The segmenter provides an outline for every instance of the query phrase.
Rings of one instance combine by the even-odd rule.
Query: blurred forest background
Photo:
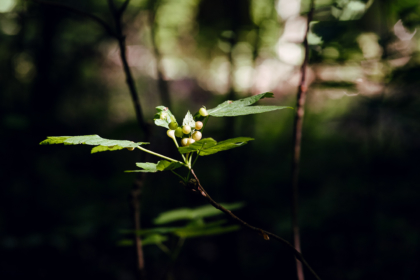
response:
[[[144,141],[144,132],[139,129],[119,56],[118,42],[98,24],[90,19],[62,9],[29,1],[0,0],[0,132],[1,136],[0,241],[0,279],[135,279],[136,256],[134,246],[122,246],[120,241],[128,237],[122,230],[133,229],[128,197],[135,177],[122,171],[135,169],[140,151],[107,152],[90,155],[90,147],[38,146],[48,136],[100,134],[104,138]],[[300,184],[300,212],[302,253],[322,279],[413,279],[419,274],[420,246],[419,191],[420,121],[420,21],[420,4],[418,0],[317,0],[309,34],[310,56],[308,75],[309,88],[303,132]],[[309,4],[307,0],[131,0],[123,17],[129,65],[133,73],[146,119],[152,121],[156,105],[169,106],[179,121],[188,110],[194,113],[203,105],[212,108],[220,102],[269,91],[274,93],[276,99],[264,99],[258,104],[294,106],[303,55],[302,44]],[[243,147],[201,159],[195,169],[204,187],[219,202],[245,202],[244,206],[235,213],[249,223],[291,240],[291,170],[293,110],[282,110],[250,117],[211,118],[204,135],[220,141],[231,137],[246,136],[257,139]],[[295,279],[295,261],[289,250],[276,241],[267,241],[253,232],[240,230],[225,234],[187,239],[168,279]],[[151,228],[160,213],[173,209],[206,205],[205,200],[187,191],[178,183],[179,179],[169,172],[148,175],[142,195],[141,215],[142,227]],[[157,246],[148,244],[144,248],[147,279],[161,279],[171,259]],[[100,0],[58,1],[102,18],[113,27],[113,22],[107,2]],[[154,127],[151,150],[176,157],[172,142],[162,127]],[[173,249],[177,239],[170,236],[164,245]]]

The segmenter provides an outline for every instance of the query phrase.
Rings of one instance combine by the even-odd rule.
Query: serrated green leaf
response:
[[[212,109],[207,110],[208,114],[215,117],[229,117],[261,113],[288,108],[293,108],[284,106],[256,106],[248,107],[262,98],[273,98],[273,93],[268,92],[246,98],[234,101],[229,100],[224,102],[220,104],[216,107]]]
[[[92,154],[94,153],[106,151],[114,151],[124,149],[124,147],[117,145],[115,146],[109,146],[111,147],[105,146],[99,146],[92,148],[91,152]]]
[[[218,143],[212,138],[206,138],[199,140],[188,146],[178,148],[178,151],[183,154],[193,152],[204,149],[212,147],[216,145]]]
[[[136,166],[142,168],[142,170],[130,171],[133,172],[151,172],[153,173],[158,171],[157,168],[157,164],[153,163],[145,162],[147,163],[136,163]]]
[[[195,228],[194,229],[188,228],[180,229],[176,231],[175,232],[176,235],[180,237],[187,238],[199,237],[204,236],[216,235],[234,231],[240,229],[240,225],[233,225],[231,226],[225,227]]]
[[[178,162],[171,162],[164,160],[162,160],[158,162],[157,167],[156,167],[158,171],[173,170],[183,166],[184,165]]]
[[[149,172],[154,173],[158,171],[173,170],[183,166],[184,165],[178,162],[171,162],[164,160],[162,160],[157,163],[148,163],[150,162],[142,163],[136,163],[136,167],[137,166],[143,169],[139,170],[129,170],[125,171],[126,173],[135,172]]]
[[[47,137],[47,139],[40,142],[40,145],[59,144],[65,143],[64,142],[65,140],[72,137],[73,136],[59,136],[57,137]]]
[[[143,246],[148,245],[152,245],[161,244],[163,242],[168,240],[168,237],[158,234],[153,234],[148,236],[142,240],[142,244]]]
[[[224,213],[210,205],[204,205],[206,206],[199,207],[194,209],[186,208],[177,209],[165,212],[160,214],[154,221],[155,224],[163,224],[172,222],[180,220],[191,220],[201,218],[210,217]],[[220,204],[224,207],[230,210],[234,210],[243,207],[244,203],[233,203],[231,204]]]
[[[169,129],[169,124],[172,122],[176,122],[176,118],[175,117],[168,108],[168,107],[163,106],[159,106],[157,107],[156,108],[157,112],[154,117],[154,121],[157,126],[165,127],[165,128]]]
[[[191,126],[189,127],[193,128],[195,127],[195,122],[193,117],[189,111],[188,111],[186,115],[183,120],[183,125],[182,123],[183,127],[185,125]]]
[[[40,143],[40,145],[53,144],[76,145],[81,144],[98,146],[91,150],[91,153],[106,151],[111,151],[120,150],[126,148],[134,148],[146,144],[150,144],[145,142],[138,142],[136,143],[131,141],[125,140],[116,140],[106,139],[101,137],[97,135],[86,135],[82,136],[67,136],[49,137],[45,140]]]
[[[247,144],[247,142],[254,140],[253,138],[245,137],[238,137],[218,142],[216,146],[215,144],[214,146],[202,149],[199,154],[201,156],[205,156],[217,153],[223,151],[243,146],[243,145]]]
[[[247,107],[227,108],[222,111],[215,112],[211,114],[209,112],[209,115],[216,117],[230,117],[246,115],[263,113],[287,108],[289,109],[293,109],[292,107],[282,106],[249,106],[251,107]]]

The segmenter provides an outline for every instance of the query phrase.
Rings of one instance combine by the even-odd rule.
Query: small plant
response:
[[[202,138],[209,117],[231,117],[263,113],[288,108],[284,106],[249,106],[263,98],[272,98],[274,94],[269,92],[234,101],[228,100],[209,110],[204,107],[200,108],[198,112],[193,115],[188,111],[182,122],[182,128],[178,123],[175,117],[166,106],[156,106],[157,112],[154,117],[155,125],[167,128],[167,135],[173,140],[182,160],[173,159],[144,148],[143,145],[150,144],[143,142],[135,142],[124,140],[111,140],[102,138],[98,135],[49,137],[40,143],[41,145],[54,144],[74,145],[83,144],[95,146],[90,153],[127,149],[131,151],[136,148],[163,159],[156,163],[143,162],[135,164],[141,169],[126,171],[127,172],[147,172],[170,171],[180,178],[187,189],[200,193],[214,208],[218,209],[243,226],[259,234],[266,240],[275,239],[286,245],[300,262],[307,268],[316,279],[320,279],[306,261],[298,250],[286,240],[272,233],[250,225],[232,213],[222,205],[213,200],[203,187],[193,169],[199,157],[210,155],[223,151],[243,146],[253,139],[248,137],[238,137],[218,142],[212,138]],[[166,240],[166,236],[156,235],[160,228],[137,232],[140,235],[152,234],[147,236],[149,244],[162,245],[162,241]],[[212,230],[219,232],[234,230],[234,228],[220,228],[217,223]],[[174,171],[180,168],[186,168],[188,172],[185,177]],[[182,229],[171,229],[168,233],[172,232],[181,237]],[[208,233],[206,228],[202,228],[203,233]],[[199,227],[203,227],[201,219]],[[180,138],[180,146],[177,138]],[[190,179],[191,174],[195,177]],[[190,234],[190,232],[182,234]]]
[[[150,143],[142,142],[135,142],[124,140],[111,140],[102,138],[97,135],[49,137],[40,143],[41,145],[50,144],[57,144],[72,145],[83,144],[96,146],[91,151],[91,153],[120,150],[125,148],[131,151],[137,148],[143,151],[162,158],[161,160],[156,163],[144,162],[135,164],[141,169],[135,170],[130,170],[125,172],[147,172],[170,171],[180,178],[186,184],[189,182],[192,170],[199,157],[210,155],[223,151],[243,146],[254,139],[247,137],[238,137],[218,142],[212,138],[202,138],[206,124],[210,116],[217,117],[230,117],[268,112],[291,107],[279,106],[249,106],[263,98],[273,98],[273,93],[264,93],[235,101],[226,101],[220,104],[216,107],[208,110],[204,107],[200,108],[198,112],[193,115],[188,111],[182,122],[182,126],[178,124],[176,118],[168,108],[164,106],[156,106],[157,112],[154,117],[154,121],[156,125],[167,129],[167,136],[172,139],[181,156],[182,160],[176,160],[149,150],[142,146]],[[176,170],[183,167],[187,168],[188,172],[186,176],[180,175]]]

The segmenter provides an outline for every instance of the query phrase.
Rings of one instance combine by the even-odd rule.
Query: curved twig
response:
[[[319,276],[315,272],[309,265],[303,257],[301,253],[295,249],[293,245],[286,240],[272,233],[256,227],[250,225],[235,215],[229,210],[225,208],[215,201],[210,196],[202,186],[200,182],[193,169],[190,170],[196,180],[198,185],[198,190],[201,194],[204,197],[208,200],[210,204],[214,206],[215,208],[220,210],[230,217],[232,219],[249,229],[257,232],[262,235],[265,240],[269,240],[271,237],[279,241],[284,244],[290,249],[297,259],[301,261],[304,265],[311,273],[317,280],[321,280]]]

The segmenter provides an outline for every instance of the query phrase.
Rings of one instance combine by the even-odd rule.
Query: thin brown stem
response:
[[[309,31],[311,21],[313,16],[314,8],[314,0],[312,0],[310,10],[308,14],[306,31],[303,43],[305,51],[305,56],[301,68],[301,79],[298,87],[297,98],[296,111],[293,130],[293,146],[292,169],[292,223],[294,247],[297,251],[301,252],[300,239],[300,231],[298,219],[298,205],[299,191],[298,186],[300,162],[302,132],[302,128],[304,113],[304,108],[307,90],[308,87],[306,81],[306,71],[309,59],[309,48],[307,36]],[[296,261],[297,276],[298,280],[304,280],[304,276],[302,262]]]
[[[135,84],[128,62],[127,57],[126,38],[123,33],[122,22],[122,15],[119,11],[115,6],[113,0],[108,0],[108,4],[112,13],[115,25],[116,31],[118,37],[117,38],[120,50],[120,56],[124,71],[126,76],[126,82],[129,88],[129,91],[133,102],[137,120],[141,129],[148,135],[149,133],[149,128],[144,119],[142,109],[137,90]]]
[[[209,203],[217,209],[218,209],[227,215],[232,219],[243,226],[258,233],[258,234],[262,235],[265,240],[269,240],[270,237],[281,242],[282,243],[287,246],[287,247],[294,255],[311,273],[317,280],[320,280],[319,276],[315,272],[309,265],[303,257],[301,253],[294,248],[294,246],[284,239],[272,233],[256,227],[250,225],[238,217],[229,210],[225,208],[215,201],[210,196],[201,184],[193,169],[190,170],[196,180],[198,185],[197,189],[199,193],[208,200]]]
[[[150,132],[149,125],[145,122],[141,105],[131,70],[128,63],[126,49],[126,38],[123,32],[122,20],[123,14],[129,4],[129,0],[125,1],[120,8],[117,8],[112,0],[108,0],[108,5],[113,16],[116,32],[118,37],[117,38],[120,50],[120,56],[126,78],[126,80],[135,110],[137,120],[140,127],[143,130],[148,141],[150,140]],[[140,220],[140,198],[144,180],[145,182],[145,175],[141,174],[136,179],[131,193],[133,214],[135,230],[138,231],[141,229]],[[139,279],[145,279],[144,256],[142,246],[142,242],[140,236],[135,235],[134,238],[136,247],[137,259],[138,263],[137,266]]]
[[[133,220],[135,231],[140,231],[141,227],[140,220],[140,202],[142,190],[144,179],[139,175],[136,179],[133,186],[130,197],[131,199],[131,204],[133,216]],[[137,259],[138,279],[144,279],[144,257],[142,247],[142,241],[139,235],[134,234],[134,239],[136,250]]]

